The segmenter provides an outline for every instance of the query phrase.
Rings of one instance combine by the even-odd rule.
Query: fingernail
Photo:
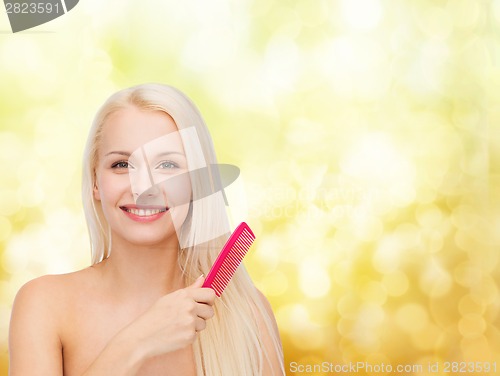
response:
[[[197,280],[203,277],[204,277],[204,276],[203,272],[197,279]]]

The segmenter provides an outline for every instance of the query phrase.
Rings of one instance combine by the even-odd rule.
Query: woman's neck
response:
[[[100,263],[97,268],[101,275],[103,282],[116,298],[123,301],[132,300],[136,302],[142,301],[147,304],[170,292],[185,287],[178,261],[178,251],[179,247],[177,239],[166,244],[152,246],[134,245],[115,238],[110,255],[107,259]]]

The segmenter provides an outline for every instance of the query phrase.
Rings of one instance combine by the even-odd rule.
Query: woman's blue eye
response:
[[[174,162],[168,161],[166,161],[159,164],[159,167],[165,169],[171,169],[179,167]]]
[[[123,168],[125,169],[129,167],[128,162],[124,161],[120,161],[115,163],[112,165],[112,168]]]

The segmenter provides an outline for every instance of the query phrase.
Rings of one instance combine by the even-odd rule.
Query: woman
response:
[[[218,177],[209,167],[207,175],[192,173],[217,164],[209,133],[196,107],[181,93],[172,87],[155,84],[146,84],[123,90],[110,97],[97,114],[90,132],[84,156],[83,193],[84,208],[90,235],[93,266],[74,273],[42,277],[25,284],[18,293],[13,307],[10,330],[10,376],[29,375],[232,375],[284,375],[281,345],[274,317],[268,302],[254,286],[242,265],[219,299],[211,289],[201,287],[206,275],[229,234],[222,191],[206,196],[206,186],[219,187]]]

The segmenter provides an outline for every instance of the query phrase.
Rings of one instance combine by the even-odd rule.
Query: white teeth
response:
[[[126,209],[126,211],[135,215],[143,217],[150,216],[166,211],[165,209]]]

